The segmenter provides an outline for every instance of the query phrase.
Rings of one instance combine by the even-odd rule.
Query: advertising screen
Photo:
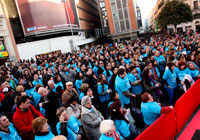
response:
[[[71,27],[76,28],[80,27],[79,26],[78,19],[76,9],[76,5],[74,0],[15,0],[18,11],[23,29],[24,33],[26,36],[30,35],[39,34],[58,31],[70,29]]]

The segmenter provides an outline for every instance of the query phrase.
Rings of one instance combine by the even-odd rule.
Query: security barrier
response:
[[[176,115],[177,134],[179,133],[186,123],[190,118],[193,113],[200,103],[200,80],[198,80],[183,96],[179,98],[175,105]]]
[[[173,139],[176,135],[176,128],[175,113],[175,109],[169,113],[164,115],[163,115],[159,118],[151,125],[142,133],[135,139],[137,140],[173,140]]]
[[[200,79],[197,81],[196,81],[194,85],[181,97],[180,97],[178,101],[176,102],[175,107],[172,112],[168,113],[170,114],[163,115],[159,118],[150,126],[135,139],[138,140],[173,140],[177,134],[181,131],[187,122],[190,118],[193,113],[200,103]]]

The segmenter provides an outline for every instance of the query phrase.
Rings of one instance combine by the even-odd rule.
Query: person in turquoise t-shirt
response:
[[[172,106],[162,107],[156,102],[154,102],[153,98],[150,93],[144,93],[143,95],[142,93],[141,99],[142,103],[141,104],[141,111],[143,115],[145,124],[148,126],[152,124],[153,122],[159,118],[161,114],[166,114],[172,111],[173,107]]]
[[[83,129],[81,124],[77,118],[73,116],[69,116],[69,114],[68,114],[66,109],[64,107],[60,107],[57,111],[56,114],[59,118],[59,121],[56,126],[57,133],[60,135],[64,135],[69,140],[81,140],[81,139],[83,135]]]
[[[196,81],[200,76],[200,72],[199,71],[196,67],[193,62],[188,62],[188,67],[191,73],[192,78]]]
[[[53,133],[52,133],[50,128],[48,124],[47,123],[47,119],[46,119],[43,117],[39,117],[35,118],[32,122],[32,126],[33,132],[35,135],[35,140],[50,140],[55,137]]]
[[[99,77],[98,81],[97,88],[98,93],[100,102],[101,102],[100,107],[101,110],[100,110],[102,114],[104,117],[104,118],[108,118],[108,111],[104,109],[108,107],[107,106],[109,102],[110,98],[109,93],[111,93],[111,91],[108,86],[108,83],[104,74],[100,74]]]
[[[80,91],[82,83],[83,75],[81,72],[77,72],[76,75],[75,88],[76,86],[77,92],[79,95],[80,97],[81,91]]]
[[[14,124],[10,123],[7,117],[3,115],[0,115],[0,139],[3,140],[22,140],[18,133],[16,129],[13,125]]]
[[[103,120],[100,125],[100,131],[101,135],[99,139],[100,140],[124,140],[124,139],[120,134],[117,130],[116,132],[116,128],[113,121],[111,120]]]
[[[115,80],[115,90],[118,92],[120,101],[125,108],[130,108],[130,99],[131,97],[135,97],[135,95],[131,93],[129,93],[129,90],[125,81],[126,73],[125,69],[121,68],[118,70],[118,74]]]
[[[177,86],[177,82],[176,80],[177,76],[174,70],[175,69],[175,65],[171,62],[168,62],[167,67],[168,65],[168,69],[166,69],[163,75],[163,79],[165,83],[165,87],[167,92],[168,92],[169,98],[169,102],[171,106],[173,99],[174,95],[174,91]]]

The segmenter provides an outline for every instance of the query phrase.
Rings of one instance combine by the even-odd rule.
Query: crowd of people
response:
[[[200,76],[200,45],[199,36],[195,35],[181,34],[172,35],[162,34],[158,34],[147,39],[139,38],[133,41],[127,40],[122,42],[106,44],[99,44],[70,53],[60,53],[44,56],[37,56],[35,60],[20,60],[19,62],[0,66],[0,138],[3,140],[43,140],[41,139],[50,140],[117,140],[132,140],[138,136],[142,131],[149,126],[162,114],[170,113],[176,101]]]

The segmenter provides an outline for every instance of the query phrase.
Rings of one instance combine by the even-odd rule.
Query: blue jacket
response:
[[[22,140],[15,128],[12,123],[11,124],[8,128],[10,132],[10,134],[0,131],[0,138],[3,138],[0,140]]]
[[[81,125],[81,124],[78,120],[78,119],[73,116],[70,116],[70,117],[67,123],[67,128],[68,134],[67,139],[70,140],[76,140],[77,139],[78,131],[79,133],[79,128]],[[60,125],[61,125],[59,121],[56,126],[57,132],[59,136],[61,133],[60,129]]]
[[[36,134],[35,139],[36,140],[50,140],[55,137],[53,133],[50,131],[47,135],[41,136],[37,136]]]

